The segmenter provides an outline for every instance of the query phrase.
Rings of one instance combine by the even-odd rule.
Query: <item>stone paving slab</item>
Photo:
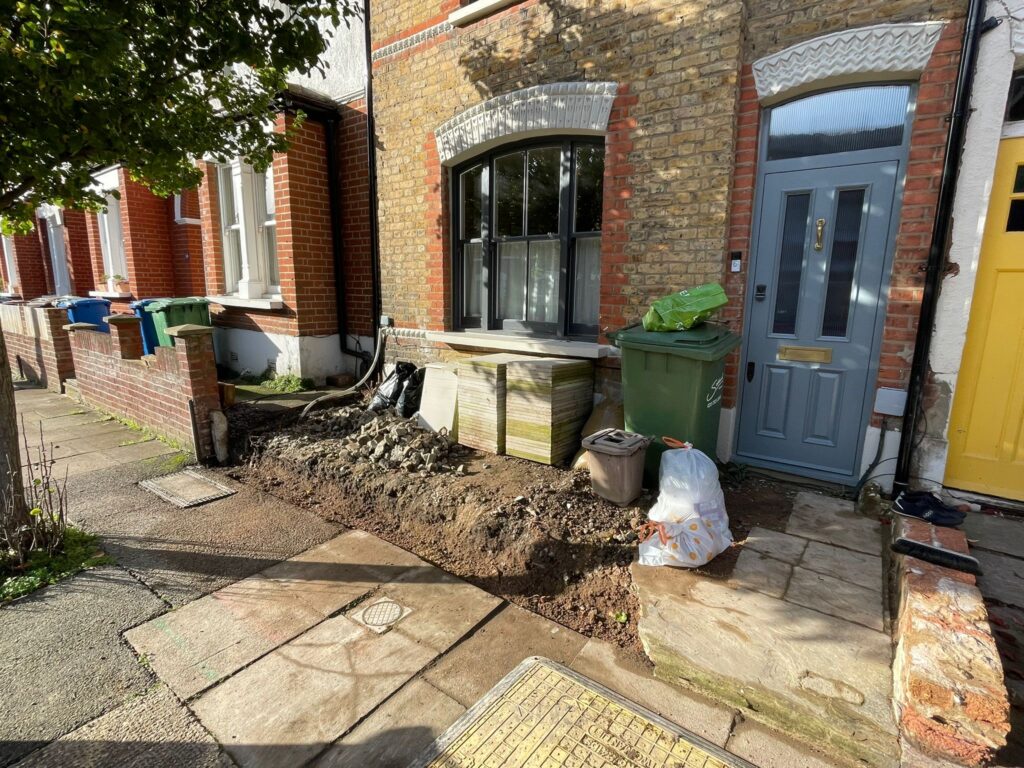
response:
[[[536,655],[569,664],[586,644],[588,638],[515,605],[507,605],[492,618],[424,673],[423,678],[463,706],[470,707],[525,658]]]
[[[978,547],[1011,556],[1024,557],[1024,518],[1010,517],[1002,517],[972,512],[967,514],[962,527],[971,542],[972,550]]]
[[[731,752],[752,762],[761,768],[847,768],[851,763],[841,763],[823,754],[809,752],[805,746],[796,744],[778,733],[752,720],[743,720],[735,726],[726,748]]]
[[[42,748],[17,764],[16,768],[163,768],[170,766],[188,766],[192,768],[231,768],[233,764],[213,738],[202,727],[183,704],[165,686],[157,685],[150,690]]]
[[[804,491],[797,494],[787,526],[787,533],[804,538],[839,546],[877,556],[882,548],[881,527],[878,521],[866,518],[855,511],[854,502]]]
[[[659,677],[673,683],[693,687],[764,722],[832,752],[876,766],[891,768],[899,763],[896,727],[891,707],[891,640],[886,634],[782,600],[707,579],[679,569],[633,566],[632,573],[641,602],[640,635]]]
[[[444,575],[412,555],[363,532],[351,531],[229,586],[127,632],[126,638],[140,654],[144,654],[159,676],[182,698],[192,697],[361,598],[383,582],[417,568]],[[420,575],[425,583],[437,582],[441,577]]]
[[[96,717],[149,687],[153,678],[121,640],[119,633],[165,609],[165,605],[141,584],[119,568],[105,567],[81,573],[0,609],[0,765],[7,764]]]
[[[744,548],[756,551],[795,566],[800,560],[808,544],[806,539],[796,536],[759,527],[755,527],[751,530],[743,544]]]
[[[811,541],[799,563],[801,567],[831,576],[842,581],[847,582],[881,593],[883,589],[883,569],[881,556],[874,554],[867,554]]]
[[[466,707],[446,695],[422,679],[415,679],[400,690],[311,764],[317,768],[405,768],[424,750],[466,711]]]
[[[849,622],[854,622],[879,632],[884,631],[882,595],[880,590],[866,588],[823,574],[814,572],[798,566],[794,571],[785,595],[787,601],[824,613]]]
[[[735,565],[730,578],[730,583],[777,598],[782,598],[786,591],[793,573],[793,567],[785,562],[773,558],[756,550],[744,547]]]
[[[199,697],[192,706],[198,717],[243,768],[299,765],[314,757],[407,682],[437,654],[434,650],[394,631],[383,634],[372,633],[344,616],[335,616],[289,642]]]
[[[1024,559],[981,550],[972,550],[971,554],[979,561],[982,573],[977,579],[978,587],[986,598],[993,598],[1005,604],[1024,608]]]

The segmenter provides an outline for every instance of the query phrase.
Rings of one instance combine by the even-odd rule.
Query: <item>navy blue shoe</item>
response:
[[[917,518],[934,525],[946,527],[956,527],[962,524],[965,518],[965,514],[946,506],[933,496],[929,494],[925,497],[920,496],[916,497],[905,494],[899,494],[893,505],[893,511],[902,516],[910,518]]]

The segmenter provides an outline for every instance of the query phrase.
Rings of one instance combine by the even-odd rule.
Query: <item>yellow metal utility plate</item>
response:
[[[449,729],[410,768],[754,768],[749,763],[727,753],[703,739],[630,702],[610,690],[550,660],[534,657],[525,660]]]

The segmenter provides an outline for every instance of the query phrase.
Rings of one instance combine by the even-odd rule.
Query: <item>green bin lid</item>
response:
[[[617,347],[625,349],[642,349],[648,351],[677,355],[700,360],[715,360],[732,351],[740,342],[740,337],[729,330],[726,326],[713,323],[704,323],[689,330],[668,332],[647,331],[640,325],[632,326],[608,335]]]
[[[145,305],[143,309],[148,312],[156,312],[163,311],[172,307],[177,306],[208,305],[209,301],[205,298],[201,297],[187,297],[183,298],[167,298],[154,300]]]

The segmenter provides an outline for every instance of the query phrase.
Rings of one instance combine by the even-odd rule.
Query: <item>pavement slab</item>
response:
[[[465,707],[470,707],[525,658],[537,655],[569,665],[586,644],[587,638],[554,622],[509,603],[423,674],[423,678]]]
[[[43,589],[0,610],[0,678],[4,695],[0,696],[0,766],[17,759],[89,721],[149,687],[153,677],[120,639],[120,633],[164,610],[166,605],[135,579],[117,567],[104,567],[80,573],[55,585]]]
[[[796,743],[752,720],[744,720],[736,725],[726,746],[729,751],[753,763],[761,768],[837,768],[849,766],[849,763],[840,763],[825,755],[809,751],[805,745]]]
[[[784,598],[790,602],[819,611],[842,620],[857,623],[881,633],[884,628],[882,595],[879,589],[870,589],[823,574],[796,567]]]
[[[311,764],[317,768],[405,768],[466,711],[466,707],[443,693],[422,679],[415,679],[406,685]]]
[[[810,570],[881,593],[883,589],[883,571],[882,560],[879,555],[858,552],[812,541],[808,546],[799,564],[802,568]]]
[[[417,568],[444,575],[408,553],[361,531],[351,531],[247,578],[226,587],[127,632],[126,638],[140,654],[144,654],[158,675],[182,698],[192,697],[371,592],[377,585]],[[421,577],[428,583],[439,578]]]
[[[17,764],[16,768],[162,768],[169,766],[188,766],[192,768],[231,768],[233,764],[217,743],[178,699],[164,686],[158,685],[122,705],[44,747]]]
[[[334,616],[259,660],[196,699],[192,706],[203,725],[209,729],[242,768],[300,765],[318,754],[394,693],[436,656],[436,651],[397,632],[373,633],[344,616]]]
[[[973,512],[967,514],[962,528],[970,540],[972,549],[981,548],[1008,555],[1019,557],[1024,556],[1024,517],[1002,517]]]
[[[794,569],[791,565],[755,550],[744,548],[735,565],[729,581],[733,584],[777,598],[782,598],[789,584]]]
[[[839,546],[877,556],[882,548],[881,527],[878,521],[863,516],[856,512],[852,501],[804,491],[797,494],[787,526],[787,533],[804,538]]]
[[[808,544],[807,540],[793,535],[759,527],[751,529],[743,545],[744,549],[754,550],[795,566],[800,560]]]
[[[972,550],[971,554],[979,561],[982,573],[977,579],[978,587],[986,598],[992,598],[1007,605],[1024,608],[1024,559],[981,550]]]

